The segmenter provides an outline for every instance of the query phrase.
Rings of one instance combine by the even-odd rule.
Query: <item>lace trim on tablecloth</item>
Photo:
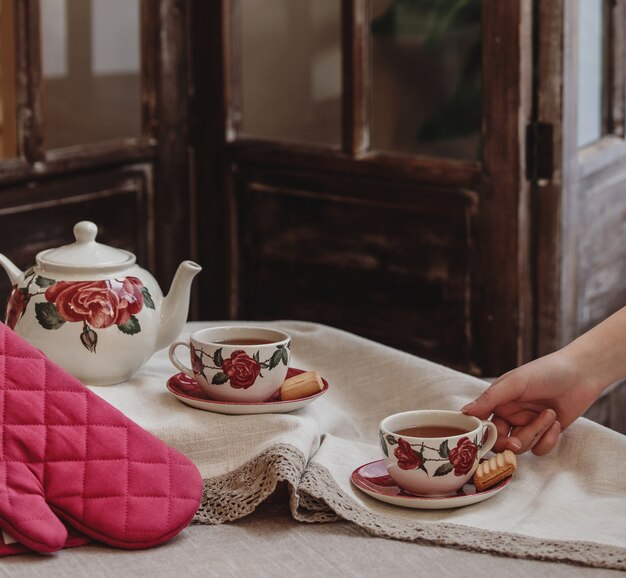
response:
[[[626,570],[626,548],[582,541],[546,540],[514,533],[498,532],[455,524],[438,522],[410,521],[375,513],[358,504],[338,486],[328,470],[319,464],[310,463],[301,479],[298,493],[301,497],[298,508],[291,511],[295,519],[309,522],[326,521],[329,511],[357,525],[376,536],[513,557],[568,563],[600,568]]]
[[[278,482],[285,481],[289,486],[291,513],[297,521],[315,523],[345,520],[353,523],[376,536],[506,556],[569,563],[600,568],[626,570],[626,549],[592,542],[546,540],[514,533],[498,532],[455,524],[436,522],[410,521],[375,513],[360,505],[341,489],[327,469],[317,463],[308,463],[303,453],[288,444],[278,444],[263,452],[233,472],[204,481],[204,496],[199,510],[194,519],[194,523],[215,524],[235,520],[249,514],[274,491]]]
[[[221,476],[204,480],[204,490],[200,507],[193,520],[194,523],[207,524],[217,524],[238,519],[251,513],[275,490],[278,482],[286,481],[291,489],[297,487],[306,467],[306,459],[303,453],[291,446],[284,444],[276,444],[234,471]]]

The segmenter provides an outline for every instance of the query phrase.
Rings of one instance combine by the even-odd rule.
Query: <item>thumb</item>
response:
[[[523,383],[508,373],[494,381],[478,398],[462,407],[461,411],[466,414],[485,419],[491,414],[496,407],[503,405],[520,397],[523,392]]]
[[[48,506],[44,498],[40,484],[30,470],[22,464],[3,462],[0,466],[4,471],[2,478],[4,483],[0,485],[0,526],[4,529],[23,545],[37,552],[44,553],[52,552],[60,549],[64,546],[67,536],[67,531],[65,527]]]

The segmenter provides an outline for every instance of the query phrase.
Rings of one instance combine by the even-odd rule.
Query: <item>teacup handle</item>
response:
[[[174,366],[182,372],[191,377],[195,378],[194,374],[192,369],[183,364],[176,356],[175,351],[179,346],[184,346],[190,349],[190,344],[186,342],[182,341],[178,341],[171,344],[169,348],[169,356],[170,360]]]
[[[478,459],[482,458],[486,453],[492,449],[496,442],[498,437],[498,432],[496,426],[491,421],[485,420],[481,420],[483,425],[487,427],[488,431],[487,439],[484,442],[478,454]]]

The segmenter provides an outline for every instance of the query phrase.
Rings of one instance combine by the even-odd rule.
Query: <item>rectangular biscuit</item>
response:
[[[515,454],[509,450],[505,450],[504,452],[496,454],[480,463],[474,475],[473,480],[475,486],[478,491],[483,491],[495,485],[506,478],[510,476],[515,472],[517,465]]]
[[[309,371],[294,376],[284,381],[280,388],[280,399],[284,401],[304,398],[319,392],[323,390],[324,385],[320,375],[315,371]]]

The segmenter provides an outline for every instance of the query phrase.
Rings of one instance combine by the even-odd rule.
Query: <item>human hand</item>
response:
[[[576,362],[564,349],[521,366],[501,376],[475,400],[462,408],[463,413],[486,419],[493,413],[492,421],[496,425],[499,435],[493,451],[511,450],[519,454],[531,449],[535,455],[543,455],[555,448],[560,434],[593,403],[597,395],[596,389],[587,379]]]

